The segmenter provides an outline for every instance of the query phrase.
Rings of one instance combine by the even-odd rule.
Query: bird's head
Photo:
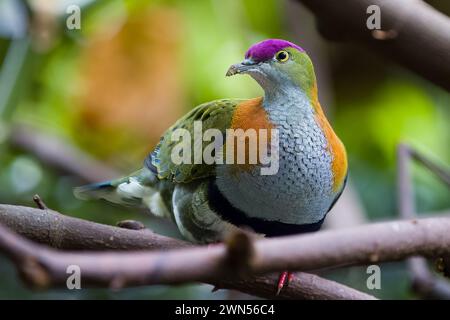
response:
[[[311,60],[303,49],[297,45],[288,41],[277,39],[269,39],[252,45],[246,53],[245,58],[242,62],[232,65],[229,69],[226,75],[231,76],[237,74],[249,74],[261,85],[264,90],[269,90],[282,87],[296,87],[308,93],[315,86],[315,76],[313,66]]]

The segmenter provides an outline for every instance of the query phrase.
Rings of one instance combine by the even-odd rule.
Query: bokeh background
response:
[[[321,102],[348,150],[350,165],[350,187],[327,227],[335,227],[395,218],[397,214],[395,196],[395,147],[402,140],[441,164],[450,164],[450,97],[449,93],[364,48],[325,41],[316,31],[314,17],[295,1],[255,0],[199,0],[195,1],[175,0],[160,1],[128,0],[95,1],[85,0],[0,0],[0,203],[34,206],[32,195],[39,194],[49,207],[69,215],[109,224],[126,219],[138,219],[155,231],[178,236],[170,225],[137,212],[101,202],[81,202],[73,197],[72,188],[77,185],[138,169],[165,129],[186,111],[203,102],[220,98],[251,98],[262,94],[261,90],[249,77],[225,78],[224,74],[230,65],[241,60],[246,50],[252,43],[268,38],[284,38],[300,44],[310,55],[316,67]],[[147,299],[184,298],[220,299],[245,297],[225,290],[212,293],[208,285],[161,286],[126,289],[116,292],[103,289],[32,291],[23,286],[11,264],[0,256],[0,298],[48,299],[122,298]],[[367,290],[365,268],[349,268],[323,274],[328,277],[383,298],[413,298],[404,263],[391,263],[382,265],[382,290]],[[450,208],[450,192],[426,170],[414,165],[415,194],[418,210],[423,214],[438,214]],[[81,8],[81,30],[70,30],[66,27],[67,7],[73,3]],[[439,10],[450,13],[450,3],[434,1]]]

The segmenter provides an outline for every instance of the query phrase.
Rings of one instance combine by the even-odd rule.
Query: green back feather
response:
[[[156,148],[148,157],[145,162],[147,167],[155,173],[156,173],[159,179],[169,179],[175,182],[187,183],[193,180],[207,177],[213,175],[215,167],[214,165],[200,164],[194,164],[192,159],[191,164],[176,164],[172,162],[171,156],[174,146],[180,143],[179,141],[172,141],[171,136],[176,129],[182,128],[188,130],[191,136],[191,149],[194,145],[194,121],[202,121],[203,132],[211,128],[219,129],[224,135],[226,129],[230,128],[233,114],[236,106],[244,100],[238,99],[223,99],[201,104],[192,110],[179,120],[165,132]],[[202,151],[211,142],[207,141],[203,143]]]

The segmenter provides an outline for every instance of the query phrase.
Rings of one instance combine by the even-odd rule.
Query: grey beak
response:
[[[226,74],[226,76],[232,76],[236,74],[240,73],[240,68],[241,64],[239,63],[240,64],[235,64],[230,66]]]
[[[238,74],[244,73],[250,69],[252,69],[256,64],[256,63],[249,59],[247,59],[243,61],[243,62],[232,65],[228,70],[226,74],[226,76],[232,76]]]

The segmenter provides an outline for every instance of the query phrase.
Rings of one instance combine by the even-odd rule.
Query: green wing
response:
[[[179,141],[172,141],[171,137],[173,132],[177,129],[182,128],[188,130],[191,135],[191,146],[194,146],[194,121],[202,121],[203,132],[211,127],[220,130],[224,135],[226,129],[230,128],[232,118],[236,105],[245,100],[235,99],[224,99],[210,102],[199,105],[188,113],[167,130],[154,150],[145,161],[145,166],[155,173],[159,179],[169,179],[175,182],[187,183],[193,180],[207,177],[213,175],[215,167],[214,164],[208,165],[204,163],[200,164],[183,164],[178,165],[172,162],[171,157],[172,150],[174,146],[180,143]],[[203,148],[212,142],[207,141],[203,143]]]

